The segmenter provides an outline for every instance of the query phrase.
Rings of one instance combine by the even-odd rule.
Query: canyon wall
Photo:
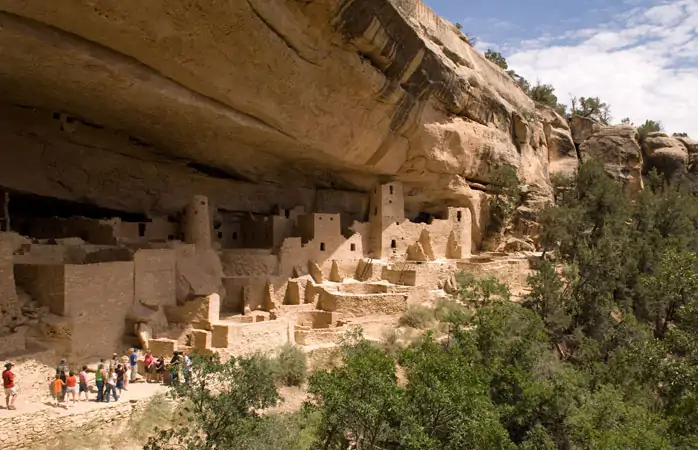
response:
[[[378,180],[397,179],[406,183],[406,208],[414,213],[447,204],[471,207],[477,224],[490,169],[500,163],[512,164],[539,199],[549,198],[549,147],[545,124],[533,103],[506,74],[471,47],[454,25],[442,19],[418,1],[354,0],[196,2],[155,0],[145,6],[136,1],[62,2],[0,0],[0,44],[4,48],[0,73],[0,99],[3,103],[1,185],[19,190],[78,199],[128,211],[167,212],[178,210],[192,193],[200,192],[227,209],[266,212],[273,197],[285,206],[312,205],[316,188],[348,192],[367,192]],[[549,111],[547,115],[555,124],[562,121]]]

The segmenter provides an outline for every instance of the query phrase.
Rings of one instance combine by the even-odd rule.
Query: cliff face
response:
[[[60,194],[133,209],[168,209],[172,194],[164,194],[163,178],[180,179],[175,165],[187,164],[238,182],[367,191],[378,179],[395,178],[406,182],[407,208],[417,211],[447,202],[465,204],[479,210],[482,185],[488,182],[488,171],[495,163],[511,163],[540,200],[549,196],[549,146],[555,147],[555,169],[573,164],[565,122],[548,111],[538,121],[534,104],[504,73],[469,46],[460,32],[417,0],[320,0],[301,2],[293,0],[214,2],[161,1],[46,2],[38,0],[0,0],[0,44],[4,51],[0,68],[0,96],[5,104],[28,106],[39,111],[60,112],[50,132],[33,117],[2,134],[12,137],[13,148],[45,146],[29,165],[39,172],[44,167],[66,166],[53,187]],[[90,159],[103,152],[121,178],[91,172]],[[28,181],[8,175],[7,187],[33,190]],[[148,199],[139,194],[113,195],[113,191],[152,190]],[[85,179],[107,179],[97,189]],[[153,166],[151,174],[143,173],[143,163]],[[15,118],[15,112],[5,109],[4,115]],[[60,158],[50,156],[52,148],[61,154]],[[86,161],[86,170],[72,169]],[[105,133],[122,133],[119,139]]]

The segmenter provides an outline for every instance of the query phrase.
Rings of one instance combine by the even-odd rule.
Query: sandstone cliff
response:
[[[520,176],[541,199],[549,196],[549,147],[553,147],[554,171],[574,165],[565,122],[550,112],[537,115],[534,103],[499,69],[471,47],[454,25],[439,17],[418,0],[318,0],[304,3],[291,0],[214,2],[151,1],[59,2],[0,0],[0,44],[4,48],[0,70],[0,97],[5,104],[30,107],[19,114],[14,106],[4,108],[2,183],[6,187],[83,200],[126,210],[170,212],[182,206],[188,193],[202,192],[233,209],[249,209],[213,191],[253,191],[261,198],[276,196],[284,203],[308,204],[303,187],[367,191],[378,179],[397,178],[407,183],[407,208],[416,212],[448,202],[472,206],[478,223],[482,193],[471,188],[483,189],[491,166],[505,162],[516,167]],[[280,185],[297,188],[294,195],[274,187]]]

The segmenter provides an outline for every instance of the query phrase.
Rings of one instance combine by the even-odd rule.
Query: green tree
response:
[[[663,338],[667,332],[670,324],[676,320],[677,316],[682,309],[688,306],[698,305],[698,254],[669,248],[661,256],[658,269],[654,273],[640,277],[640,282],[645,301],[637,305],[640,314],[653,324],[655,335],[659,338]]]
[[[591,118],[599,121],[604,124],[609,125],[611,118],[610,111],[610,107],[607,103],[603,102],[597,97],[581,97],[577,98],[575,97],[571,99],[571,114]]]
[[[506,59],[498,52],[489,49],[485,52],[485,57],[489,60],[497,65],[504,70],[508,70],[508,65]]]
[[[173,398],[182,403],[182,414],[170,429],[157,431],[144,448],[148,450],[155,450],[175,448],[199,449],[226,448],[247,449],[255,439],[259,430],[263,425],[263,420],[257,411],[276,405],[279,400],[279,395],[274,383],[273,363],[261,356],[233,357],[223,363],[217,354],[208,356],[192,355],[192,382],[173,385],[170,392]]]
[[[312,375],[309,381],[308,393],[313,397],[305,404],[306,409],[318,411],[320,418],[318,434],[318,444],[324,449],[345,450],[351,441],[359,449],[375,449],[394,444],[399,438],[396,428],[402,408],[401,390],[397,384],[395,363],[388,354],[364,339],[359,329],[349,336],[342,344],[342,365],[330,371],[319,371]]]
[[[405,369],[407,380],[405,392],[406,413],[403,421],[402,448],[415,449],[454,450],[468,448],[508,449],[513,447],[505,430],[499,422],[499,416],[489,397],[488,376],[481,366],[471,363],[473,354],[464,354],[460,346],[444,346],[435,342],[430,333],[419,343],[403,352],[399,362]]]
[[[640,140],[644,140],[644,139],[649,133],[662,131],[663,129],[661,122],[647,119],[643,124],[638,127],[638,131]]]

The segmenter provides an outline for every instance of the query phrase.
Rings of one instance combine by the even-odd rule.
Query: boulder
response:
[[[689,155],[688,150],[683,142],[662,132],[649,133],[642,141],[642,148],[645,159],[645,170],[655,169],[664,175],[667,180],[671,180],[681,176],[686,173],[689,160]]]
[[[599,161],[603,164],[607,172],[617,181],[623,183],[627,193],[638,192],[642,187],[642,166],[643,162],[641,149],[637,141],[638,135],[637,131],[634,127],[627,125],[618,125],[601,127],[580,144],[580,154],[583,161],[591,159]]]

